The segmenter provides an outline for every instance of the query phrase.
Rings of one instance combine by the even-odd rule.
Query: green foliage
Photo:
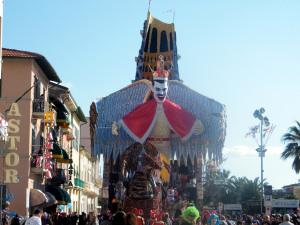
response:
[[[300,124],[297,120],[296,123],[298,125],[290,127],[288,133],[284,134],[282,138],[282,140],[286,145],[284,150],[281,155],[282,160],[283,159],[291,158],[293,159],[292,168],[296,171],[294,172],[299,173],[300,171]]]
[[[204,204],[213,207],[217,207],[219,201],[225,204],[229,204],[238,203],[242,204],[243,211],[246,213],[260,213],[260,199],[261,187],[259,178],[255,178],[254,180],[250,180],[245,177],[240,177],[230,176],[230,172],[226,170],[218,170],[216,171],[210,171],[206,174],[206,178],[204,184]]]

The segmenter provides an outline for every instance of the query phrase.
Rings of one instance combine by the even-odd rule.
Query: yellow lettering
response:
[[[12,152],[8,153],[5,157],[5,162],[7,166],[16,166],[18,165],[20,160],[19,155],[14,152]]]
[[[16,142],[20,142],[20,136],[9,136],[7,137],[9,144],[10,142],[9,148],[7,149],[12,150],[17,150],[16,146]]]
[[[7,115],[10,116],[19,116],[19,117],[21,116],[18,105],[17,103],[12,103],[12,104],[9,111]]]
[[[19,182],[18,175],[18,171],[14,169],[5,169],[5,178],[4,183],[17,183]]]
[[[9,119],[8,122],[8,132],[11,133],[16,133],[20,132],[20,127],[19,129],[20,124],[20,120],[14,119]]]

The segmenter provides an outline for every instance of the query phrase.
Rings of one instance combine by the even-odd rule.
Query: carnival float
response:
[[[104,160],[103,195],[108,201],[108,205],[112,207],[114,203],[128,212],[136,208],[142,210],[144,215],[149,217],[153,211],[172,208],[179,200],[191,200],[200,205],[203,198],[203,172],[207,165],[218,165],[222,160],[222,149],[224,144],[226,128],[226,115],[224,105],[212,99],[202,95],[184,85],[179,75],[175,27],[173,23],[168,24],[154,18],[149,11],[147,19],[144,23],[144,27],[141,33],[142,37],[142,42],[136,62],[137,67],[134,81],[126,87],[103,98],[91,104],[90,111],[90,127],[92,142],[92,150],[95,155],[103,155]]]

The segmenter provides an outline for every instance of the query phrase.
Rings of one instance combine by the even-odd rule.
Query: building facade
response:
[[[92,155],[91,152],[91,144],[89,126],[89,122],[81,126],[81,142],[79,159],[80,165],[78,177],[85,184],[81,191],[80,198],[80,210],[86,212],[96,212],[100,210],[100,197],[102,185],[100,161],[100,158]],[[89,118],[86,119],[89,121]]]
[[[50,104],[47,98],[49,90],[49,81],[62,82],[55,71],[45,57],[35,53],[8,49],[3,49],[3,58],[1,82],[1,87],[0,110],[8,122],[8,137],[5,143],[2,142],[0,171],[3,171],[0,176],[1,183],[5,186],[3,195],[2,202],[7,200],[11,202],[11,208],[19,214],[24,215],[28,214],[30,203],[30,189],[39,189],[44,181],[42,175],[43,171],[35,172],[31,168],[31,160],[34,152],[42,146],[34,141],[42,138],[45,132],[43,120],[44,120],[44,112]]]
[[[44,56],[31,52],[9,49],[3,49],[3,58],[1,82],[0,111],[8,124],[8,136],[0,141],[0,166],[1,204],[8,200],[11,204],[10,209],[23,216],[28,216],[31,211],[38,207],[50,212],[55,212],[58,207],[67,212],[80,211],[80,188],[74,173],[79,171],[80,165],[80,126],[87,121],[82,111],[75,101],[68,88],[60,85],[61,81],[54,69]]]

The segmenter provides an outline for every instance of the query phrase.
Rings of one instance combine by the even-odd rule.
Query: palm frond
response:
[[[283,135],[282,140],[284,143],[287,142],[291,142],[291,141],[295,142],[299,142],[300,140],[300,136],[298,136],[292,133],[287,133]]]
[[[293,126],[289,128],[289,132],[294,134],[294,135],[298,137],[299,140],[300,138],[300,127],[294,126]]]
[[[300,156],[296,156],[298,157],[295,157],[293,163],[292,162],[292,167],[298,175],[299,171],[300,173]]]
[[[288,144],[287,144],[284,150],[281,155],[281,158],[285,160],[286,159],[292,157],[296,157],[300,155],[300,151],[299,146],[297,143],[290,143]]]

